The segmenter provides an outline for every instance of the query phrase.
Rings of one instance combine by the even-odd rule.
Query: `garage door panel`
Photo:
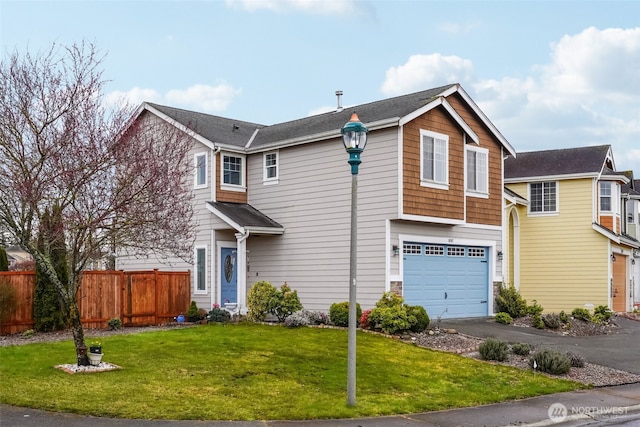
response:
[[[410,243],[412,254],[404,253],[403,282],[403,292],[406,304],[423,306],[431,317],[435,318],[440,316],[444,318],[463,317],[476,317],[488,315],[488,252],[486,248]]]

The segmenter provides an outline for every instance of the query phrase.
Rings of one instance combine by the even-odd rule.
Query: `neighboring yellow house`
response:
[[[617,312],[632,311],[634,300],[635,264],[640,242],[626,233],[628,225],[622,211],[626,203],[620,187],[633,182],[624,174],[616,171],[610,145],[519,153],[516,158],[508,157],[505,161],[505,237],[503,269],[504,282],[515,286],[530,304],[534,299],[548,312],[570,312],[577,307],[592,308],[604,304]]]

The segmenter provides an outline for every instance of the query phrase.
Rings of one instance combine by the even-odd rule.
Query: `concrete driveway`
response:
[[[563,336],[556,333],[529,327],[520,327],[498,324],[491,317],[484,318],[441,320],[441,328],[455,328],[459,333],[482,338],[497,338],[511,343],[522,342],[538,346],[542,346],[565,352],[570,351],[582,355],[588,362],[617,369],[628,372],[640,374],[640,322],[617,316],[613,321],[620,326],[616,334],[579,337]]]

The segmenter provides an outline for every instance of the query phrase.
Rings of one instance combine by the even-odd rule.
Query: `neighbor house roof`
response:
[[[513,181],[530,178],[549,178],[569,175],[574,176],[597,176],[613,166],[610,145],[595,146],[561,149],[537,151],[518,153],[517,158],[509,156],[504,161],[504,172],[505,182]]]
[[[352,113],[356,111],[361,121],[371,130],[401,124],[402,119],[412,118],[414,114],[442,105],[467,134],[476,142],[478,137],[443,98],[457,92],[467,103],[485,125],[506,149],[508,153],[515,155],[515,150],[465,92],[458,83],[350,107],[269,126],[164,106],[152,103],[144,103],[137,112],[136,117],[148,110],[188,132],[205,144],[211,147],[231,148],[235,147],[255,151],[310,142],[340,136],[340,130],[350,118]]]
[[[224,202],[207,202],[207,208],[218,217],[242,234],[249,232],[260,234],[282,234],[284,231],[284,227],[261,212],[249,204]]]

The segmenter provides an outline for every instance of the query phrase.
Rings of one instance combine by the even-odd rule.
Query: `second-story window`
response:
[[[473,193],[488,194],[488,150],[481,148],[468,146],[466,150],[466,185],[467,191]]]
[[[537,183],[531,183],[529,187],[530,197],[530,212],[535,213],[540,213],[557,212],[557,182],[539,182]]]
[[[612,182],[600,182],[600,211],[610,212],[613,210],[612,197]]]
[[[448,188],[448,136],[429,131],[421,130],[421,185],[444,189]]]
[[[628,199],[626,204],[627,214],[627,222],[631,224],[635,222],[635,211],[634,209],[635,205],[635,201],[632,199]]]
[[[244,157],[239,155],[227,154],[222,154],[222,186],[240,187],[244,187]]]
[[[264,171],[263,180],[266,184],[268,182],[271,183],[276,182],[278,179],[279,168],[278,161],[278,152],[271,152],[263,154],[264,167]]]
[[[207,157],[206,153],[199,153],[194,155],[195,173],[195,177],[194,184],[195,188],[202,188],[207,186]]]
[[[620,214],[620,206],[619,197],[620,197],[618,184],[616,182],[604,181],[600,181],[599,186],[599,194],[600,212],[610,212],[616,214]]]

